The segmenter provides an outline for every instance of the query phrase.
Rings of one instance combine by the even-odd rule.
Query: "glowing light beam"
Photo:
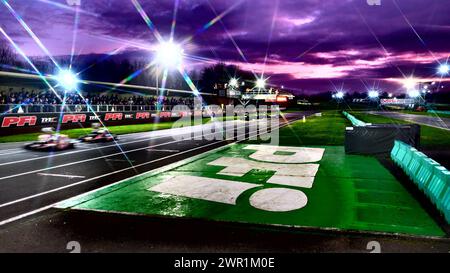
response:
[[[137,0],[131,0],[136,9],[139,13],[147,25],[154,35],[157,40],[161,43],[163,42],[163,39],[161,35],[157,29],[156,28],[154,24],[148,16],[140,4]]]
[[[41,41],[30,28],[21,17],[11,6],[8,2],[7,0],[2,0],[2,2],[16,19],[22,26],[32,38],[40,48],[50,59],[55,65],[58,68],[60,68],[58,64],[46,47],[45,47]]]
[[[185,70],[181,67],[179,67],[179,71],[183,77],[183,78],[193,92],[194,95],[198,97],[200,97],[200,93],[195,85],[192,81],[191,79]]]
[[[178,10],[179,4],[179,0],[175,0],[174,7],[173,17],[172,19],[171,28],[170,41],[173,41],[173,39],[175,31],[177,19]]]
[[[225,32],[232,43],[245,63],[249,64],[248,60],[243,52],[238,45],[233,37],[229,32],[222,20],[218,20],[222,26]],[[209,0],[208,3],[210,8],[217,17],[217,13],[216,11],[210,2]],[[250,66],[251,71],[256,78],[257,76],[254,70]]]
[[[212,19],[208,22],[205,24],[192,35],[188,36],[187,38],[183,40],[182,44],[184,44],[190,42],[194,37],[199,35],[206,31],[207,30],[221,20],[232,11],[240,5],[241,5],[243,1],[239,1],[221,13],[219,14],[215,13],[216,17]]]
[[[46,78],[37,68],[31,61],[28,57],[22,50],[10,37],[0,26],[0,31],[14,48],[25,60],[33,69],[37,74],[37,75],[50,89],[55,95],[58,99],[62,101],[61,97],[59,95],[53,87],[48,81]]]
[[[75,10],[76,10],[75,12],[74,27],[72,41],[71,55],[70,60],[70,64],[69,69],[71,69],[72,68],[73,60],[75,52],[75,48],[76,44],[78,31],[79,19],[79,7],[77,6]]]
[[[74,8],[70,6],[56,2],[48,0],[37,0],[43,3],[45,3],[62,9],[75,12],[76,8]],[[91,12],[81,9],[79,9],[80,12],[84,14],[90,15],[95,17],[99,17],[101,15]]]

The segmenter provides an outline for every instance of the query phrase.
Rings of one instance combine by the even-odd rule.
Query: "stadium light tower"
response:
[[[232,78],[231,80],[230,78],[229,85],[230,87],[235,88],[239,86],[238,80],[236,78]]]
[[[56,79],[59,85],[63,87],[65,91],[72,91],[76,89],[79,82],[80,82],[76,74],[75,74],[69,70],[61,70],[59,74],[57,75]]]
[[[372,99],[377,99],[379,96],[379,92],[375,90],[370,90],[368,93],[369,98]]]
[[[262,78],[258,78],[260,79],[257,79],[256,84],[256,88],[260,89],[258,90],[265,89],[266,85],[266,80]]]
[[[449,64],[445,63],[446,64],[441,64],[438,69],[438,73],[443,76],[445,76],[449,74],[450,72],[450,68]]]
[[[176,44],[171,41],[169,42],[164,42],[159,45],[156,52],[156,56],[155,60],[158,64],[167,69],[175,69],[179,67],[182,63],[184,52],[180,45]]]
[[[416,85],[417,84],[415,79],[411,77],[406,79],[405,79],[403,84],[406,89],[408,90],[415,89]]]

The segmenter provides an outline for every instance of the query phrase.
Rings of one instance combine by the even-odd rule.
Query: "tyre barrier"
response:
[[[399,166],[418,187],[430,200],[435,206],[444,216],[448,224],[450,224],[450,172],[444,167],[437,162],[429,158],[424,154],[404,142],[396,140],[393,148],[391,152],[391,157],[395,164]]]
[[[353,124],[351,125],[358,127],[370,125],[358,119],[352,115],[346,112],[347,111],[342,111],[343,115]]]
[[[420,137],[420,126],[415,124],[404,124],[400,125],[394,124],[366,124],[366,126],[359,126],[347,127],[345,131],[345,141],[344,139],[345,150],[347,154],[374,155],[384,154],[389,155],[393,149],[395,140],[401,141],[413,147],[419,147]]]

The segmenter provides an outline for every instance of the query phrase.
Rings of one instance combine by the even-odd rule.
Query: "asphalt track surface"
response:
[[[186,136],[214,125],[202,125],[197,126],[125,135],[120,136],[118,144],[112,143],[93,144],[81,143],[77,145],[76,149],[51,153],[30,151],[23,149],[24,143],[0,144],[0,226],[16,220],[49,208],[55,203],[77,195],[148,171],[201,153],[228,144],[236,140],[207,140],[205,136],[199,140],[191,139],[179,140],[181,135]],[[249,124],[256,121],[229,121],[217,123],[220,128],[229,129],[237,136],[241,131],[237,132],[236,128],[248,128]],[[305,115],[309,115],[313,112],[304,112],[302,113],[293,113],[285,115],[286,120],[280,118],[280,126],[287,122],[299,119]],[[209,138],[213,137],[210,133]]]
[[[419,124],[425,125],[437,128],[446,130],[450,130],[450,118],[445,118],[437,116],[429,116],[421,115],[407,114],[395,112],[387,112],[375,111],[371,111],[370,114],[379,115],[390,118],[403,120],[406,121],[414,123]]]

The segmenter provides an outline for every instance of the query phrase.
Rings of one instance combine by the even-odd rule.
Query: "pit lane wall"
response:
[[[137,112],[112,112],[96,113],[88,112],[66,113],[61,114],[57,113],[18,114],[6,114],[0,116],[0,135],[11,135],[23,133],[29,133],[38,132],[45,127],[57,127],[59,120],[61,124],[61,129],[84,128],[89,127],[94,123],[102,122],[107,126],[139,124],[174,120],[187,115],[191,115],[194,113],[189,111],[183,112],[173,112],[167,111],[161,112],[139,111]],[[193,115],[202,115],[201,111],[196,111]]]

